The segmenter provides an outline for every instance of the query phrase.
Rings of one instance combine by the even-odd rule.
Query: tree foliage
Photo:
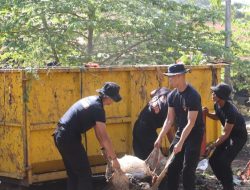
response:
[[[8,64],[19,64],[32,67],[41,66],[49,62],[54,61],[59,62],[63,65],[79,65],[85,62],[93,61],[102,64],[168,64],[173,62],[180,58],[186,60],[190,64],[199,63],[203,58],[216,57],[222,58],[227,55],[227,51],[223,46],[224,34],[210,29],[208,23],[215,23],[223,19],[223,13],[214,7],[199,7],[194,3],[181,3],[165,0],[119,0],[115,1],[109,0],[61,0],[5,1],[1,0],[0,17],[0,36],[1,49],[0,62]]]
[[[0,67],[14,68],[19,67],[42,67],[51,62],[59,63],[63,66],[81,65],[87,62],[96,62],[102,65],[143,64],[170,64],[179,59],[188,64],[199,64],[215,59],[224,60],[232,63],[232,81],[236,90],[244,90],[249,92],[250,84],[249,42],[250,20],[249,8],[239,3],[233,6],[233,16],[232,47],[228,49],[224,47],[225,35],[223,26],[225,7],[221,5],[221,0],[177,0],[173,1],[167,0],[82,0],[31,0],[27,1],[19,0],[0,0]]]
[[[236,4],[233,8],[234,18],[233,27],[234,25],[233,32],[233,39],[235,43],[233,47],[234,47],[232,51],[233,51],[235,56],[234,59],[234,63],[232,66],[232,79],[234,87],[234,88],[238,93],[243,94],[246,96],[250,96],[250,41],[250,10],[248,5],[248,7],[243,5]]]

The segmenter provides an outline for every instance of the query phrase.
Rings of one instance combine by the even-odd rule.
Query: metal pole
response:
[[[231,29],[231,0],[226,0],[226,5],[225,20],[225,33],[226,31],[225,46],[226,48],[230,48],[231,46],[231,32],[232,34]]]
[[[226,2],[225,19],[225,34],[226,32],[225,41],[225,47],[229,49],[230,49],[231,45],[231,33],[232,35],[231,26],[231,0],[227,0],[224,2]],[[230,68],[230,65],[227,65],[225,68],[225,83],[229,84],[231,86]]]

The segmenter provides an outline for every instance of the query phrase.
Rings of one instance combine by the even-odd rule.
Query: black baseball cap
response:
[[[228,84],[222,83],[219,84],[215,86],[212,86],[211,89],[216,95],[218,97],[221,99],[226,100],[231,100],[230,95],[232,91],[231,87]]]
[[[105,82],[102,88],[97,90],[96,91],[101,94],[109,97],[116,102],[118,102],[122,99],[119,93],[120,87],[119,85],[113,82]]]

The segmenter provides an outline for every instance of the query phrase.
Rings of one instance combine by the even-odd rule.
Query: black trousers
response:
[[[189,135],[184,144],[182,148],[182,151],[175,155],[171,163],[170,163],[167,175],[164,179],[159,188],[159,190],[178,190],[179,184],[179,180],[181,172],[182,172],[184,190],[195,190],[195,173],[198,163],[200,155],[200,151],[203,134],[203,131],[197,131],[199,132],[194,132]],[[171,145],[170,150],[172,152],[174,147],[180,139],[176,136]]]
[[[87,155],[85,150],[81,142],[78,138],[76,139],[67,134],[67,131],[62,130],[58,129],[54,134],[54,138],[55,144],[59,151],[62,157],[68,177],[67,184],[67,190],[91,190],[93,189],[92,178],[91,170]]]
[[[231,168],[231,164],[237,155],[241,150],[245,144],[247,140],[247,131],[245,134],[238,138],[229,139],[217,147],[213,153],[209,160],[209,163],[215,175],[222,185],[224,190],[232,190],[234,189],[233,180],[233,173]]]

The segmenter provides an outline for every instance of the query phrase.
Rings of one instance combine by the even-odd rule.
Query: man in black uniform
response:
[[[209,113],[208,107],[203,108],[206,115],[210,118],[214,120],[218,120],[219,119],[224,128],[223,129],[223,133],[213,144],[208,147],[206,154],[210,154],[211,150],[215,149],[210,158],[209,161],[211,167],[218,180],[220,180],[223,186],[224,190],[234,190],[233,183],[233,175],[231,167],[232,162],[243,147],[247,140],[247,131],[245,122],[243,116],[239,112],[235,106],[230,102],[229,103],[231,91],[231,87],[224,83],[221,83],[216,86],[211,87],[212,92],[213,90],[212,96],[214,103],[214,107],[215,113]]]
[[[159,135],[155,143],[155,147],[160,147],[163,136],[167,133],[173,124],[176,124],[177,131],[174,139],[170,147],[170,151],[173,151],[175,155],[170,164],[166,178],[163,181],[159,189],[170,190],[177,190],[178,188],[180,173],[182,170],[183,174],[183,186],[185,190],[195,190],[195,173],[196,169],[199,159],[200,151],[204,128],[204,124],[203,122],[202,115],[201,98],[197,91],[189,84],[186,83],[185,77],[185,73],[189,71],[189,70],[185,68],[183,64],[173,64],[168,67],[168,72],[163,74],[168,76],[169,78],[170,85],[175,88],[170,93],[168,97],[168,113],[167,118]]]
[[[106,127],[105,123],[106,121],[105,111],[103,106],[112,104],[114,100],[116,102],[121,101],[121,96],[119,95],[119,91],[120,87],[116,83],[110,82],[106,82],[102,88],[98,90],[100,96],[91,96],[81,99],[71,106],[68,110],[59,121],[58,126],[54,133],[55,144],[59,151],[63,159],[64,164],[67,172],[68,177],[67,186],[67,190],[92,190],[93,188],[91,176],[91,170],[86,152],[81,142],[81,133],[84,133],[90,129],[94,127],[95,134],[100,144],[106,151],[107,155],[112,162],[113,169],[120,169],[120,165],[118,161],[110,140],[105,129]]]
[[[170,90],[164,87],[161,87],[151,92],[151,96],[153,96],[151,100],[144,108],[140,113],[140,114],[134,125],[133,132],[133,148],[135,156],[143,160],[147,159],[147,158],[152,151],[154,147],[154,143],[156,140],[158,135],[156,129],[162,127],[167,115],[168,110],[167,99],[167,95],[169,94]],[[169,137],[170,143],[171,141],[171,137]]]

